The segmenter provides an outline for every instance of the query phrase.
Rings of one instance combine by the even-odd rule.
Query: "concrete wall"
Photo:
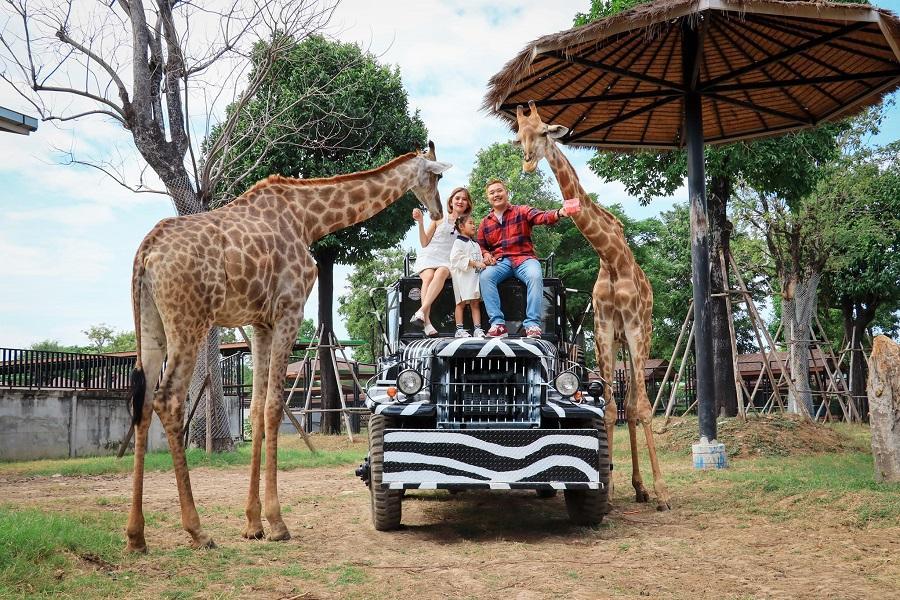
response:
[[[0,393],[0,461],[25,460],[114,454],[130,425],[127,392],[88,391],[82,390],[46,390],[2,389]],[[158,418],[154,415],[150,430],[148,446],[150,450],[168,450],[167,442]],[[234,436],[239,436],[237,402],[228,402],[228,410]]]

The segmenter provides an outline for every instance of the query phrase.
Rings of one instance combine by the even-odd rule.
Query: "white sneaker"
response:
[[[481,339],[485,337],[485,333],[483,329],[480,327],[476,327],[473,332],[473,333],[472,337]]]
[[[436,328],[435,328],[430,324],[425,324],[424,329],[424,334],[428,337],[433,337],[437,336],[438,332]]]
[[[454,338],[468,338],[472,337],[469,333],[469,332],[464,329],[460,328],[459,327],[456,331]]]

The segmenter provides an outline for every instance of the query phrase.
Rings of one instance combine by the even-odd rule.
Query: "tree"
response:
[[[81,353],[83,352],[83,348],[76,346],[67,346],[63,345],[57,340],[46,339],[32,344],[28,347],[32,350],[41,351],[58,352]]]
[[[224,154],[222,177],[214,195],[217,204],[229,201],[235,188],[235,178],[258,179],[273,173],[306,177],[325,177],[373,168],[397,156],[424,146],[427,139],[426,130],[417,112],[409,114],[407,96],[398,69],[380,65],[375,57],[353,44],[332,42],[319,35],[291,41],[286,53],[272,64],[254,97],[244,104],[230,107],[229,112],[237,115],[234,125],[235,131],[255,131],[262,127],[271,144],[260,148],[248,135]],[[410,194],[366,222],[335,232],[318,241],[312,248],[318,266],[319,322],[328,337],[333,331],[333,268],[336,263],[355,264],[397,243],[409,228],[411,210],[417,204]],[[330,355],[323,348],[319,357],[323,372],[323,402],[326,408],[338,408],[337,384],[334,378]],[[336,140],[320,148],[298,146],[292,136],[298,124],[316,122],[316,131],[321,137]],[[338,433],[340,428],[339,412],[325,413],[323,431]],[[207,142],[207,148],[216,148],[223,129],[215,129]],[[279,121],[260,124],[259,114],[278,113]],[[254,55],[254,61],[270,53],[260,46]],[[297,101],[315,95],[317,102]]]
[[[405,251],[398,245],[355,265],[348,279],[349,292],[339,298],[339,314],[344,318],[349,335],[353,338],[366,341],[364,345],[354,348],[354,358],[360,362],[374,362],[381,354],[382,344],[373,310],[383,319],[386,297],[384,289],[371,294],[372,290],[392,285],[402,274]],[[372,303],[374,299],[374,310]]]
[[[89,348],[96,353],[102,353],[106,351],[112,343],[115,337],[115,330],[103,323],[97,325],[93,325],[83,332],[90,341]]]
[[[142,0],[95,3],[5,0],[15,18],[8,21],[0,35],[0,58],[9,66],[0,77],[34,107],[42,120],[60,122],[85,119],[100,119],[115,123],[131,133],[134,145],[145,165],[135,183],[126,172],[127,158],[115,163],[103,158],[85,158],[69,154],[68,162],[97,168],[127,188],[140,193],[165,193],[171,197],[179,216],[208,210],[212,190],[217,187],[226,163],[225,158],[234,145],[263,147],[273,142],[260,135],[266,124],[279,118],[278,113],[260,114],[259,128],[237,130],[234,124],[251,97],[259,99],[260,87],[273,64],[282,57],[288,45],[326,26],[335,5],[314,0],[264,0],[230,3],[220,11],[177,0],[160,0],[147,7]],[[199,355],[191,389],[197,391],[208,372],[212,378],[206,398],[214,403],[214,450],[226,450],[234,448],[224,407],[219,360],[219,333],[214,327]],[[255,47],[255,68],[244,91],[236,97],[219,130],[221,134],[199,164],[194,126],[202,130],[214,122],[219,106],[244,75],[253,46],[260,37],[269,42]],[[299,147],[322,146],[322,136],[314,122],[292,141]],[[143,180],[147,165],[159,179],[161,186]],[[206,107],[207,116],[193,121],[197,105]],[[192,29],[187,24],[206,20],[212,26]],[[191,434],[201,435],[206,428],[195,425]],[[204,31],[203,39],[190,35],[196,31]]]
[[[843,235],[837,236],[832,252],[833,259],[827,264],[822,279],[824,302],[840,310],[845,342],[851,345],[850,392],[854,398],[865,397],[867,370],[863,344],[867,329],[875,320],[880,308],[888,307],[885,316],[889,317],[900,302],[900,160],[900,141],[883,148],[861,149],[840,161],[822,187],[822,194],[835,197],[837,203],[851,206],[850,222],[844,222]]]
[[[314,321],[309,318],[304,318],[298,331],[297,340],[311,340],[315,335],[317,329]]]

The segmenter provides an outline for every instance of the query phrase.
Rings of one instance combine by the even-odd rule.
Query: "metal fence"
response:
[[[35,388],[87,389],[96,390],[129,390],[131,373],[134,367],[135,358],[130,356],[115,356],[49,351],[0,348],[0,387]]]

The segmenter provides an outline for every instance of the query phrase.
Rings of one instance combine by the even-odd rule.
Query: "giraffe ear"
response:
[[[452,167],[452,164],[444,162],[438,161],[426,161],[425,169],[428,171],[435,174],[439,174],[447,170]]]
[[[558,139],[564,137],[570,131],[567,127],[557,124],[547,125],[546,134],[550,139]]]
[[[521,146],[521,142],[518,137],[517,137],[510,139],[509,143],[515,146]]]

